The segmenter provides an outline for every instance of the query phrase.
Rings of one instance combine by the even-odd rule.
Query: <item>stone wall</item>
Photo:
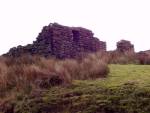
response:
[[[132,53],[130,52],[134,53],[134,45],[130,43],[132,42],[126,40],[122,40],[118,42],[117,43],[117,51],[123,53],[129,52]]]
[[[33,42],[33,44],[29,44],[25,46],[20,46],[9,49],[11,50],[5,55],[14,57],[21,56],[22,54],[41,55],[46,57],[50,56],[54,56],[58,58],[73,58],[77,56],[82,53],[96,52],[99,51],[106,51],[106,43],[102,41],[99,41],[99,39],[95,37],[93,37],[94,34],[89,30],[84,28],[78,27],[69,27],[60,25],[56,23],[52,23],[54,24],[50,24],[47,26],[43,27],[43,29],[41,33],[40,32],[36,40],[36,41]]]

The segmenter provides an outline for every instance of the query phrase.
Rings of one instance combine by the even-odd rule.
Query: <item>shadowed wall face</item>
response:
[[[19,56],[23,54],[39,55],[47,57],[50,56],[54,56],[58,58],[73,58],[77,56],[79,56],[80,53],[88,53],[100,51],[106,51],[106,43],[101,41],[97,38],[93,37],[93,35],[92,31],[89,30],[84,28],[78,27],[69,27],[60,25],[56,23],[43,27],[43,29],[41,33],[40,32],[37,38],[33,43],[26,46],[18,46],[17,48],[13,48],[5,55],[16,57],[14,56]]]

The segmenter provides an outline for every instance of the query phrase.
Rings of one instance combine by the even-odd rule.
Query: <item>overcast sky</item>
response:
[[[19,45],[25,45],[35,40],[38,34],[41,30],[43,26],[47,25],[50,23],[56,22],[63,25],[72,26],[79,26],[84,27],[90,29],[94,32],[95,36],[101,40],[107,42],[107,49],[112,50],[116,48],[116,42],[122,39],[130,40],[135,46],[135,50],[137,51],[150,49],[150,0],[0,0],[0,54],[7,52],[10,48]]]

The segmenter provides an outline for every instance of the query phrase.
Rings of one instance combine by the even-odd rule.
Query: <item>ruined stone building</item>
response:
[[[134,53],[134,45],[130,43],[132,42],[126,40],[122,40],[118,42],[117,43],[117,51],[121,53],[126,53],[127,52]]]
[[[73,58],[77,56],[81,53],[87,53],[101,51],[106,51],[106,43],[102,41],[101,42],[98,38],[94,37],[94,34],[89,30],[84,28],[78,27],[69,27],[60,25],[56,23],[52,23],[54,24],[50,24],[47,26],[43,27],[43,29],[41,33],[40,32],[36,40],[36,41],[33,42],[33,44],[29,44],[25,46],[20,46],[12,48],[6,55],[15,57],[19,56],[23,54],[40,55],[47,57],[50,56],[54,56],[58,58]]]

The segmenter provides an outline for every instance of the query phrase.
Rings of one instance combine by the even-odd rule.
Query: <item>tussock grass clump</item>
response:
[[[60,60],[53,58],[51,58],[47,59],[42,57],[36,56],[24,56],[16,58],[7,58],[1,57],[0,60],[0,92],[1,96],[8,92],[15,90],[16,91],[23,91],[24,93],[28,93],[32,91],[33,89],[50,88],[54,86],[62,85],[64,86],[68,85],[72,83],[72,80],[81,80],[94,79],[104,77],[108,74],[109,70],[109,69],[106,63],[95,54],[89,54],[89,55],[81,60],[69,59]]]
[[[80,63],[80,67],[79,65],[81,71],[79,71],[79,78],[82,79],[88,79],[86,78],[93,79],[103,77],[104,77],[108,74],[109,70],[109,68],[108,68],[106,63],[103,62],[103,61],[96,57],[97,56],[92,54],[87,57],[88,58],[82,59],[84,60]],[[83,76],[80,76],[81,75]]]
[[[137,54],[132,52],[127,52],[123,53],[116,51],[110,51],[106,52],[98,52],[95,54],[98,58],[103,59],[103,61],[107,62],[109,64],[139,64],[139,59],[137,58]]]
[[[122,53],[115,51],[110,51],[112,52],[108,52],[107,54],[108,60],[109,58],[108,63],[111,64],[137,64],[138,63],[138,59],[136,58],[136,54],[134,53],[129,52],[123,53]]]

